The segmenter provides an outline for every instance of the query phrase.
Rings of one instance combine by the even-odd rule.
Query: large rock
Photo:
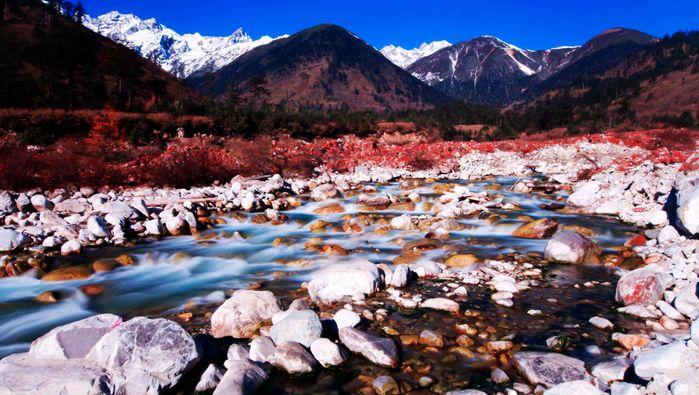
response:
[[[695,235],[699,235],[699,154],[695,153],[684,162],[677,174],[676,178],[675,187],[677,191],[677,208],[676,212],[678,221],[679,228],[688,236]]]
[[[104,219],[98,216],[92,216],[88,218],[87,225],[87,229],[92,232],[95,236],[100,237],[108,237],[110,233],[107,223]]]
[[[582,380],[577,380],[559,384],[545,391],[543,395],[569,395],[573,394],[596,395],[604,395],[605,393],[589,382]]]
[[[318,186],[312,190],[311,195],[311,199],[318,201],[328,200],[326,199],[334,198],[339,196],[339,192],[333,184],[324,184],[319,186]]]
[[[262,364],[244,360],[228,361],[228,369],[213,393],[215,395],[247,395],[254,394],[257,389],[262,385],[269,375],[269,370]]]
[[[314,371],[317,365],[317,363],[313,356],[300,343],[292,342],[288,342],[277,345],[275,351],[273,361],[275,366],[284,370],[290,374],[301,374],[310,373]]]
[[[21,232],[16,231],[11,229],[0,229],[0,252],[8,252],[20,249],[29,244],[30,240],[28,236]]]
[[[625,274],[618,280],[616,291],[616,301],[625,305],[638,304],[653,304],[662,298],[663,293],[670,284],[672,278],[662,268],[654,264],[636,269]]]
[[[364,299],[364,296],[374,293],[379,289],[381,282],[381,278],[378,268],[372,263],[366,260],[359,259],[349,262],[330,265],[323,268],[315,272],[311,276],[311,280],[308,285],[308,291],[311,298],[315,303],[320,303],[329,304],[343,299],[349,297],[356,299]]]
[[[590,181],[581,183],[576,186],[574,192],[567,198],[567,203],[572,206],[585,208],[593,206],[597,202],[600,185],[598,181]]]
[[[310,349],[316,360],[324,367],[342,365],[345,361],[345,355],[337,344],[326,338],[320,338],[311,343]]]
[[[32,196],[30,200],[32,205],[36,211],[40,211],[51,210],[53,209],[54,205],[47,197],[41,194],[36,194]]]
[[[697,281],[693,281],[678,290],[676,288],[676,296],[673,302],[675,309],[684,315],[694,320],[699,314],[699,298],[697,297],[699,288],[699,284]]]
[[[140,213],[128,204],[124,202],[120,201],[111,201],[104,204],[98,207],[99,211],[105,214],[110,214],[118,218],[126,219],[137,218]]]
[[[7,395],[58,395],[87,394],[91,395],[102,394],[114,394],[115,390],[108,373],[101,367],[93,362],[80,359],[63,360],[37,359],[26,353],[10,355],[0,361],[0,394]]]
[[[535,352],[519,352],[514,354],[513,361],[514,365],[517,369],[532,385],[536,385],[540,384],[546,387],[551,387],[566,382],[580,380],[586,380],[589,378],[583,361],[557,353]]]
[[[585,263],[599,263],[599,249],[593,241],[574,231],[566,230],[560,230],[554,234],[547,244],[545,250],[545,258],[549,260],[576,264]]]
[[[339,337],[343,344],[351,351],[362,355],[372,362],[378,365],[394,368],[398,366],[399,356],[397,347],[393,340],[388,338],[384,338],[372,335],[358,329],[350,327],[345,327],[339,330]]]
[[[276,347],[275,344],[271,338],[266,336],[261,336],[254,339],[250,342],[249,359],[256,362],[271,363],[273,359],[274,352]]]
[[[553,219],[544,218],[538,220],[532,221],[521,226],[514,231],[513,236],[521,238],[538,239],[551,237],[557,230],[559,222]]]
[[[65,325],[55,328],[46,334],[33,341],[28,354],[35,358],[64,359],[84,358],[92,348],[104,335],[118,326],[122,323],[122,318],[112,314],[102,314],[90,317]]]
[[[592,375],[597,378],[599,382],[609,386],[612,382],[619,381],[623,381],[627,369],[632,365],[633,361],[622,356],[618,356],[611,360],[599,363],[593,367],[591,371]]]
[[[5,214],[9,214],[15,212],[18,208],[14,198],[11,194],[6,191],[0,191],[0,215]]]
[[[281,306],[274,294],[268,291],[238,290],[215,311],[211,317],[212,335],[217,338],[229,336],[237,338],[251,338],[256,330],[265,322],[271,319],[274,314],[281,311]]]
[[[102,337],[88,354],[86,358],[106,368],[119,392],[126,394],[156,393],[175,385],[184,373],[188,371],[199,358],[197,348],[193,339],[184,329],[174,322],[164,319],[151,319],[144,317],[136,317],[122,324]]]
[[[670,375],[677,374],[691,366],[696,366],[699,361],[699,353],[695,347],[690,348],[684,341],[677,341],[639,354],[637,358],[634,362],[634,368],[636,375],[645,380],[649,380],[656,376],[663,374]]]
[[[275,344],[279,344],[290,341],[300,343],[306,347],[310,347],[311,343],[315,340],[321,337],[322,327],[320,320],[314,311],[310,310],[302,310],[298,311],[291,311],[280,321],[272,326],[270,333],[270,337],[274,340]]]

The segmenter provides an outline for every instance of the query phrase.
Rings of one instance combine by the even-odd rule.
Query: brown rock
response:
[[[415,253],[419,254],[425,251],[431,250],[439,248],[443,245],[442,241],[437,239],[433,239],[423,238],[406,243],[402,248],[402,252],[409,253]]]
[[[86,266],[82,265],[75,265],[77,266],[72,266],[60,268],[54,270],[48,273],[42,277],[42,281],[65,281],[85,279],[90,277],[92,273]]]
[[[472,254],[457,254],[449,257],[444,263],[447,267],[463,268],[479,262],[479,258]]]
[[[443,335],[440,333],[429,330],[423,330],[419,336],[419,344],[430,347],[436,347],[440,348],[444,346],[444,342]]]
[[[117,262],[122,265],[127,266],[133,265],[136,263],[136,259],[131,255],[127,254],[123,254],[115,258],[116,262]]]
[[[92,266],[94,271],[97,272],[109,272],[113,270],[119,265],[116,261],[117,260],[107,259],[98,259],[97,261],[93,262]]]
[[[551,219],[545,218],[524,224],[514,231],[513,236],[515,237],[533,239],[538,239],[550,237],[556,232],[558,225],[558,221]]]
[[[313,211],[314,213],[319,214],[324,214],[341,213],[346,212],[344,208],[341,204],[337,203],[333,203],[333,204],[328,205],[317,208]]]

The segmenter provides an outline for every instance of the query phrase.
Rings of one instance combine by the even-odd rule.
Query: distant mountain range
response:
[[[402,47],[393,45],[388,45],[382,48],[380,51],[383,55],[399,67],[406,68],[418,60],[430,55],[443,48],[451,46],[449,42],[445,40],[437,41],[429,43],[423,43],[418,47],[411,49],[406,49]]]

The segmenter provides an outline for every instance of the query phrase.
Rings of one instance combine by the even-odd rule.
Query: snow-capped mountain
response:
[[[442,40],[440,41],[436,41],[429,43],[422,43],[419,47],[411,49],[406,49],[400,46],[388,45],[382,48],[380,51],[383,55],[395,64],[402,68],[406,68],[416,61],[424,57],[428,56],[441,49],[451,45],[448,41]]]
[[[127,46],[146,58],[158,64],[165,70],[180,78],[184,78],[198,71],[208,72],[217,70],[231,62],[248,51],[258,46],[267,44],[280,37],[275,38],[264,36],[254,40],[240,28],[227,37],[203,36],[198,33],[188,34],[181,34],[159,23],[154,19],[143,20],[132,14],[124,14],[113,11],[94,18],[86,17],[84,22],[85,26],[102,35]]]

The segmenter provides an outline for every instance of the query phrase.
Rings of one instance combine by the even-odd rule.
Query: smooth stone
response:
[[[445,311],[456,314],[460,313],[460,307],[458,303],[450,299],[444,298],[432,298],[424,301],[421,305],[422,308],[427,308],[437,310]]]
[[[311,274],[311,280],[308,284],[308,292],[311,298],[315,303],[330,304],[341,300],[347,297],[355,299],[363,300],[365,296],[372,294],[378,290],[381,283],[381,277],[378,268],[372,263],[366,260],[361,259],[357,259],[349,262],[332,264],[316,271]]]
[[[276,347],[274,342],[271,337],[265,336],[260,336],[260,337],[253,339],[250,344],[249,355],[249,359],[256,362],[271,363],[273,359],[274,352]]]
[[[653,304],[662,298],[664,292],[671,281],[670,275],[662,268],[654,264],[651,264],[644,267],[636,269],[625,274],[620,278],[617,284],[615,300],[625,305],[636,304]]]
[[[311,343],[315,340],[321,337],[322,329],[322,325],[316,313],[311,310],[302,310],[298,311],[292,311],[280,321],[272,326],[269,334],[276,344],[280,344],[286,342],[294,342],[299,343],[306,347],[310,347]]]
[[[396,395],[400,394],[400,389],[398,384],[394,378],[390,376],[385,375],[375,378],[372,383],[372,386],[375,392],[379,395]]]
[[[602,383],[609,385],[615,381],[623,381],[626,372],[633,362],[633,361],[624,357],[616,357],[611,360],[599,363],[592,368],[591,373],[595,377]]]
[[[472,254],[458,254],[451,256],[445,260],[444,264],[448,267],[459,268],[465,268],[479,262],[479,258]]]
[[[642,379],[649,380],[658,375],[676,373],[694,364],[699,363],[699,352],[690,348],[682,341],[678,341],[673,343],[667,344],[639,354],[637,358],[634,362],[634,369],[637,375]]]
[[[10,229],[0,229],[0,252],[8,252],[16,250],[23,248],[30,243],[30,238],[22,232],[20,232]]]
[[[213,336],[217,338],[229,336],[236,338],[251,338],[263,323],[270,320],[274,314],[281,311],[281,304],[271,291],[240,290],[236,290],[233,295],[220,306],[216,310],[211,317],[211,332]]]
[[[542,352],[516,352],[512,361],[519,372],[533,385],[541,384],[547,387],[549,387],[566,382],[587,379],[588,375],[583,361],[562,354]]]
[[[210,364],[203,373],[200,379],[195,387],[195,392],[204,392],[214,390],[218,385],[226,372],[226,370],[214,364]]]
[[[544,254],[546,259],[549,260],[573,264],[592,263],[598,263],[599,247],[591,240],[576,232],[568,230],[560,230],[553,235],[546,245]]]
[[[61,251],[61,255],[66,256],[71,255],[78,254],[82,251],[82,246],[78,240],[69,240],[61,246],[60,253]]]
[[[83,265],[75,265],[77,266],[72,266],[60,268],[55,269],[46,274],[42,278],[42,280],[51,282],[58,281],[67,281],[80,280],[85,279],[90,277],[92,273],[87,266]]]
[[[230,361],[229,367],[221,379],[221,380],[212,395],[245,395],[254,394],[257,389],[265,382],[269,375],[269,370],[262,364],[250,361],[242,360]]]
[[[361,354],[370,361],[378,365],[397,368],[399,356],[397,347],[392,339],[375,336],[355,328],[346,327],[339,330],[339,336],[341,341],[350,351]]]
[[[410,281],[411,272],[409,267],[405,265],[398,265],[393,272],[391,278],[390,285],[397,288],[401,288],[407,286]]]
[[[596,316],[589,318],[589,323],[591,324],[595,327],[599,329],[606,330],[611,329],[615,326],[614,325],[611,321],[605,318],[597,316]]]
[[[314,372],[317,364],[313,356],[300,343],[292,342],[288,342],[277,345],[273,359],[273,363],[275,366],[284,370],[290,374],[302,374]]]
[[[333,319],[335,321],[338,330],[345,327],[354,327],[361,322],[361,317],[356,313],[352,311],[345,309],[340,309],[334,314]]]
[[[572,381],[558,384],[549,389],[544,392],[544,395],[569,395],[574,394],[597,395],[604,395],[605,393],[589,382],[582,380]]]
[[[510,379],[506,372],[499,368],[495,368],[491,373],[490,376],[491,380],[497,384],[503,384],[510,381]]]
[[[336,366],[343,364],[345,362],[346,358],[339,346],[327,338],[319,338],[312,343],[310,347],[311,352],[314,357],[323,367]]]
[[[546,218],[536,220],[525,224],[516,229],[513,234],[513,237],[533,239],[539,239],[551,237],[556,231],[559,224],[557,220]]]
[[[676,310],[685,316],[695,320],[699,315],[699,299],[697,296],[699,293],[699,284],[695,279],[677,291],[673,303]]]
[[[122,318],[112,314],[100,314],[67,324],[53,329],[46,334],[33,341],[30,347],[29,355],[35,358],[62,359],[73,359],[85,357],[95,344],[107,333],[117,327],[122,323]]]

